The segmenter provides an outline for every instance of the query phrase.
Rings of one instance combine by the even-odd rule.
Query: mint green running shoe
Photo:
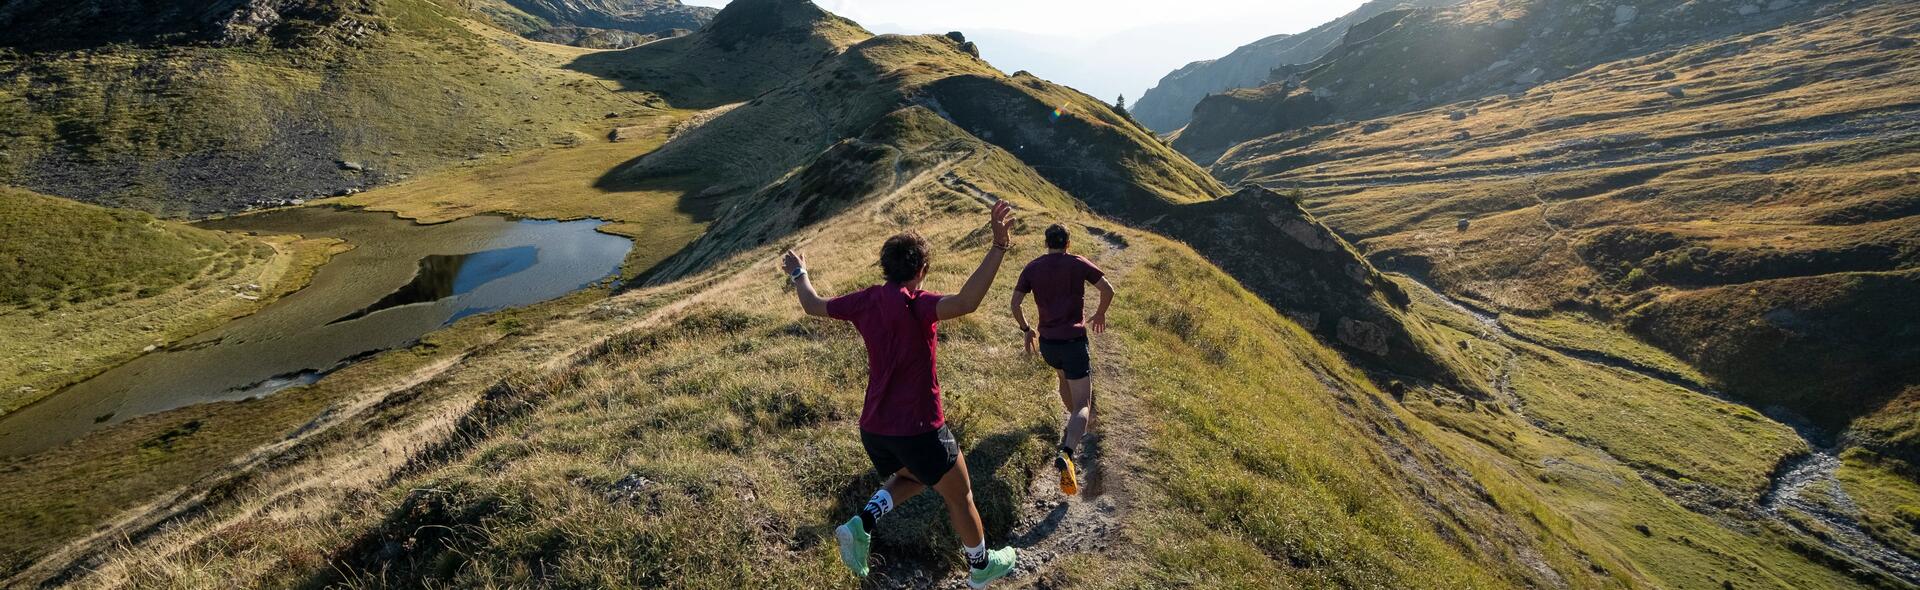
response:
[[[869,560],[871,536],[864,528],[859,516],[856,515],[844,524],[836,528],[835,533],[842,561],[857,577],[865,578],[869,573]]]
[[[1011,573],[1015,566],[1017,559],[1017,552],[1011,546],[988,552],[987,560],[988,564],[985,568],[972,570],[968,583],[973,590],[980,590],[986,588],[990,582],[1004,577]]]

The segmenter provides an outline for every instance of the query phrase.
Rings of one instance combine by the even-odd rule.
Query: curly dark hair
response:
[[[915,279],[921,270],[930,264],[931,257],[929,244],[923,237],[914,232],[906,232],[891,237],[883,244],[880,254],[880,263],[886,280],[893,283],[904,283]]]
[[[1068,247],[1069,239],[1069,231],[1067,227],[1062,224],[1055,223],[1044,229],[1045,246],[1050,249],[1064,249]]]

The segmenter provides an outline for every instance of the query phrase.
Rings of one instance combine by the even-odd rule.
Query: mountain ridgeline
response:
[[[1911,50],[1913,7],[1901,3],[1791,4],[1730,24],[1711,1],[1620,11],[1546,0],[1472,0],[1448,7],[1368,4],[1374,14],[1295,37],[1274,84],[1205,98],[1171,142],[1100,100],[1032,74],[997,70],[963,34],[877,35],[806,0],[735,0],[692,33],[609,51],[530,43],[496,11],[428,0],[382,0],[352,13],[368,30],[227,45],[156,32],[145,45],[25,51],[0,108],[17,125],[4,180],[79,199],[191,213],[240,210],[256,190],[366,189],[318,204],[363,206],[433,220],[496,212],[587,218],[645,201],[699,229],[619,286],[473,318],[284,394],[144,417],[0,469],[0,574],[18,586],[743,587],[958,586],[966,571],[934,499],[904,501],[875,534],[876,570],[862,582],[841,568],[829,524],[848,518],[877,483],[857,442],[865,353],[847,325],[804,316],[773,266],[788,247],[806,253],[812,282],[833,294],[881,281],[872,258],[887,235],[916,230],[931,244],[930,288],[957,287],[991,246],[984,213],[998,199],[1016,206],[1014,260],[1038,254],[1041,228],[1060,222],[1119,288],[1108,332],[1094,339],[1102,434],[1082,450],[1094,473],[1080,496],[1060,497],[1051,466],[1060,420],[1053,374],[1021,354],[1009,310],[995,303],[938,327],[948,421],[966,455],[989,543],[1022,548],[1013,587],[1758,588],[1904,587],[1920,583],[1919,487],[1902,457],[1909,416],[1867,412],[1844,440],[1808,440],[1789,413],[1757,411],[1759,387],[1726,376],[1761,359],[1862,368],[1874,387],[1914,383],[1891,364],[1910,358],[1911,212]],[[191,137],[122,106],[118,78],[159,85],[167,109],[275,85],[230,74],[263,64],[316,84],[287,91],[289,109]],[[192,162],[241,162],[274,181],[222,189]],[[427,80],[378,73],[391,47],[441,65]],[[237,133],[304,128],[317,142],[292,155]],[[1771,67],[1806,67],[1792,93],[1756,81]],[[171,77],[112,61],[186,55]],[[1669,69],[1692,80],[1678,105],[1652,78]],[[988,301],[1008,301],[1017,262],[1004,266]],[[130,185],[84,184],[79,177],[129,170]],[[106,496],[82,484],[135,470]],[[1867,332],[1880,347],[1819,348]],[[166,470],[214,448],[221,463]],[[540,191],[524,202],[497,197],[499,186]],[[592,188],[559,195],[554,174]],[[209,431],[237,415],[249,430]],[[1506,67],[1543,71],[1522,85]],[[366,101],[342,112],[324,97]]]
[[[1241,47],[1223,57],[1191,63],[1168,74],[1154,87],[1141,96],[1131,109],[1135,117],[1150,128],[1162,133],[1170,133],[1184,127],[1191,119],[1195,105],[1208,96],[1236,89],[1258,87],[1270,82],[1274,68],[1313,62],[1340,44],[1348,29],[1381,13],[1405,8],[1446,6],[1459,0],[1372,0],[1341,17],[1300,33],[1274,35]]]

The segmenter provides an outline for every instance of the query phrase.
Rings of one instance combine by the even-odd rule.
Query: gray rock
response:
[[[365,167],[363,164],[353,161],[340,160],[336,162],[340,168],[344,170],[357,171],[364,171]]]
[[[1454,133],[1453,138],[1456,141],[1463,141],[1471,139],[1472,135],[1469,131],[1464,129],[1462,130],[1458,130]]]
[[[1466,218],[1460,218],[1456,224],[1456,230],[1462,232],[1467,231],[1470,226],[1470,219]]]
[[[1629,5],[1616,6],[1613,20],[1616,25],[1624,25],[1630,23],[1636,18],[1638,11],[1637,7]]]
[[[1684,89],[1678,86],[1666,88],[1666,92],[1670,97],[1677,98],[1684,98],[1686,95]]]
[[[1544,74],[1543,70],[1537,67],[1530,69],[1514,78],[1514,82],[1524,85],[1530,85],[1539,81]]]
[[[1459,110],[1453,110],[1448,113],[1448,118],[1453,121],[1459,121],[1467,118],[1467,113]]]
[[[1678,76],[1673,72],[1666,69],[1655,74],[1652,79],[1655,81],[1666,81],[1675,79]]]

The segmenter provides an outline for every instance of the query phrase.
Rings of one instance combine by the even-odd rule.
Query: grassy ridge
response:
[[[156,219],[144,213],[95,207],[9,188],[0,188],[0,232],[8,237],[0,249],[0,303],[21,308],[54,309],[115,294],[134,293],[146,298],[188,281],[211,265],[231,266],[269,253],[246,240]]]

